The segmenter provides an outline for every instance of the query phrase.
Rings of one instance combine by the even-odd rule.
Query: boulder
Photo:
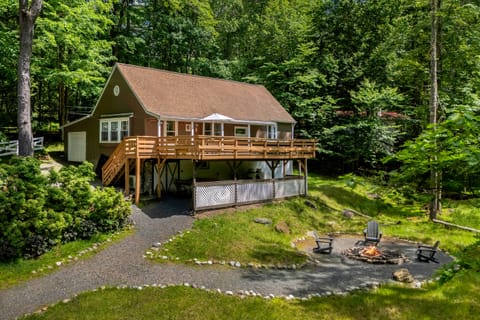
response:
[[[355,212],[349,209],[344,209],[342,212],[342,214],[345,218],[350,219],[354,218]]]
[[[400,269],[399,269],[393,272],[393,279],[400,282],[406,283],[410,283],[414,282],[414,279],[408,269],[404,268]]]
[[[258,217],[254,219],[254,222],[261,224],[265,224],[265,225],[273,223],[272,222],[272,220],[267,218],[260,218]]]
[[[285,221],[281,221],[275,225],[275,230],[280,233],[289,234],[290,232],[290,230],[288,225]]]

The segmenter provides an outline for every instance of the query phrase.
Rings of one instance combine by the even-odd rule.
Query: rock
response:
[[[157,242],[153,243],[152,247],[157,248],[161,246],[161,242]]]
[[[290,232],[290,230],[288,225],[285,221],[281,221],[275,225],[275,230],[280,233],[289,234]]]
[[[393,272],[393,276],[394,280],[405,283],[410,283],[414,282],[414,279],[408,269],[404,268],[400,269],[399,269]]]
[[[355,214],[352,210],[346,209],[345,208],[342,212],[342,214],[345,218],[350,219],[352,219],[353,218]]]
[[[305,202],[304,202],[306,206],[311,208],[313,209],[317,209],[317,207],[315,203],[313,201],[309,200],[305,200]]]
[[[272,220],[267,218],[256,218],[255,217],[254,222],[261,224],[263,224],[267,225],[272,223]]]

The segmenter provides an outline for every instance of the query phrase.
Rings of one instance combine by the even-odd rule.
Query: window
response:
[[[113,141],[119,141],[119,122],[115,121],[111,121],[113,122],[110,122],[110,140]]]
[[[109,140],[109,122],[104,120],[105,121],[101,121],[101,142],[108,142]]]
[[[275,125],[271,125],[267,127],[267,138],[272,139],[277,139],[278,135],[277,131],[277,127]]]
[[[127,120],[123,120],[121,121],[120,136],[120,140],[123,140],[123,138],[129,135],[129,121]]]
[[[223,136],[223,124],[221,123],[204,123],[203,129],[204,135],[208,135]]]
[[[176,134],[176,132],[175,121],[166,121],[166,136],[175,136]]]
[[[223,136],[223,124],[219,123],[214,123],[214,135],[217,136]]]
[[[247,127],[243,126],[235,126],[234,131],[234,135],[236,136],[247,137],[248,135],[248,131]]]
[[[204,135],[212,135],[212,123],[204,123],[203,132]]]
[[[100,142],[105,143],[117,143],[121,141],[124,137],[129,136],[129,118],[112,118],[110,119],[100,119]]]

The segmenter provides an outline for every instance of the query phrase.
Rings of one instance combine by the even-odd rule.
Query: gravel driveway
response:
[[[65,266],[51,274],[21,284],[12,288],[0,291],[0,318],[6,320],[18,317],[71,297],[77,294],[104,286],[137,286],[157,284],[182,284],[187,283],[208,288],[234,292],[250,290],[263,295],[269,294],[301,297],[315,293],[319,294],[344,292],[352,289],[391,281],[393,271],[400,267],[396,265],[374,265],[345,258],[339,254],[343,248],[353,245],[356,240],[350,237],[336,239],[332,255],[318,255],[319,263],[297,270],[259,270],[221,266],[203,266],[164,264],[155,264],[143,258],[144,252],[155,242],[164,242],[179,231],[191,228],[194,218],[188,215],[188,201],[180,199],[152,203],[140,209],[133,205],[133,217],[137,231],[132,235],[110,246],[92,257]],[[396,241],[389,245],[399,246],[412,261],[401,266],[407,268],[417,281],[428,280],[439,266],[452,260],[449,256],[439,252],[440,264],[415,262],[415,245]]]

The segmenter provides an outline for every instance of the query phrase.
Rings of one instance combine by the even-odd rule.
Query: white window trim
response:
[[[178,125],[177,121],[173,120],[165,120],[164,123],[164,136],[167,137],[168,135],[167,136],[168,130],[167,132],[168,127],[167,123],[169,122],[173,122],[174,124],[174,136],[178,136]]]
[[[249,133],[248,126],[235,126],[234,129],[234,136],[241,137],[248,137],[249,135]],[[243,134],[238,134],[237,131],[239,129],[243,130],[246,132]]]
[[[203,129],[203,135],[212,136],[224,136],[224,123],[222,122],[204,122]],[[211,128],[210,126],[211,133],[209,134],[205,133],[205,124],[210,124]],[[220,135],[216,135],[215,127],[217,126],[220,126]]]
[[[102,143],[119,143],[121,140],[121,125],[123,121],[127,121],[127,132],[126,136],[130,136],[130,117],[122,117],[118,118],[101,118],[99,121],[99,142]],[[117,135],[118,139],[116,140],[111,140],[111,125],[113,122],[117,122]],[[102,124],[105,122],[109,123],[108,124],[108,139],[106,140],[102,140]]]
[[[267,138],[270,139],[278,139],[278,129],[277,125],[270,125],[268,126],[267,127]]]
[[[212,125],[213,127],[212,123],[208,122],[204,122],[206,123],[203,123],[202,133],[203,135],[207,135],[209,136],[213,134],[210,132],[210,134],[207,134],[206,131],[206,126],[207,124],[210,125],[210,131],[213,131],[212,130]]]

